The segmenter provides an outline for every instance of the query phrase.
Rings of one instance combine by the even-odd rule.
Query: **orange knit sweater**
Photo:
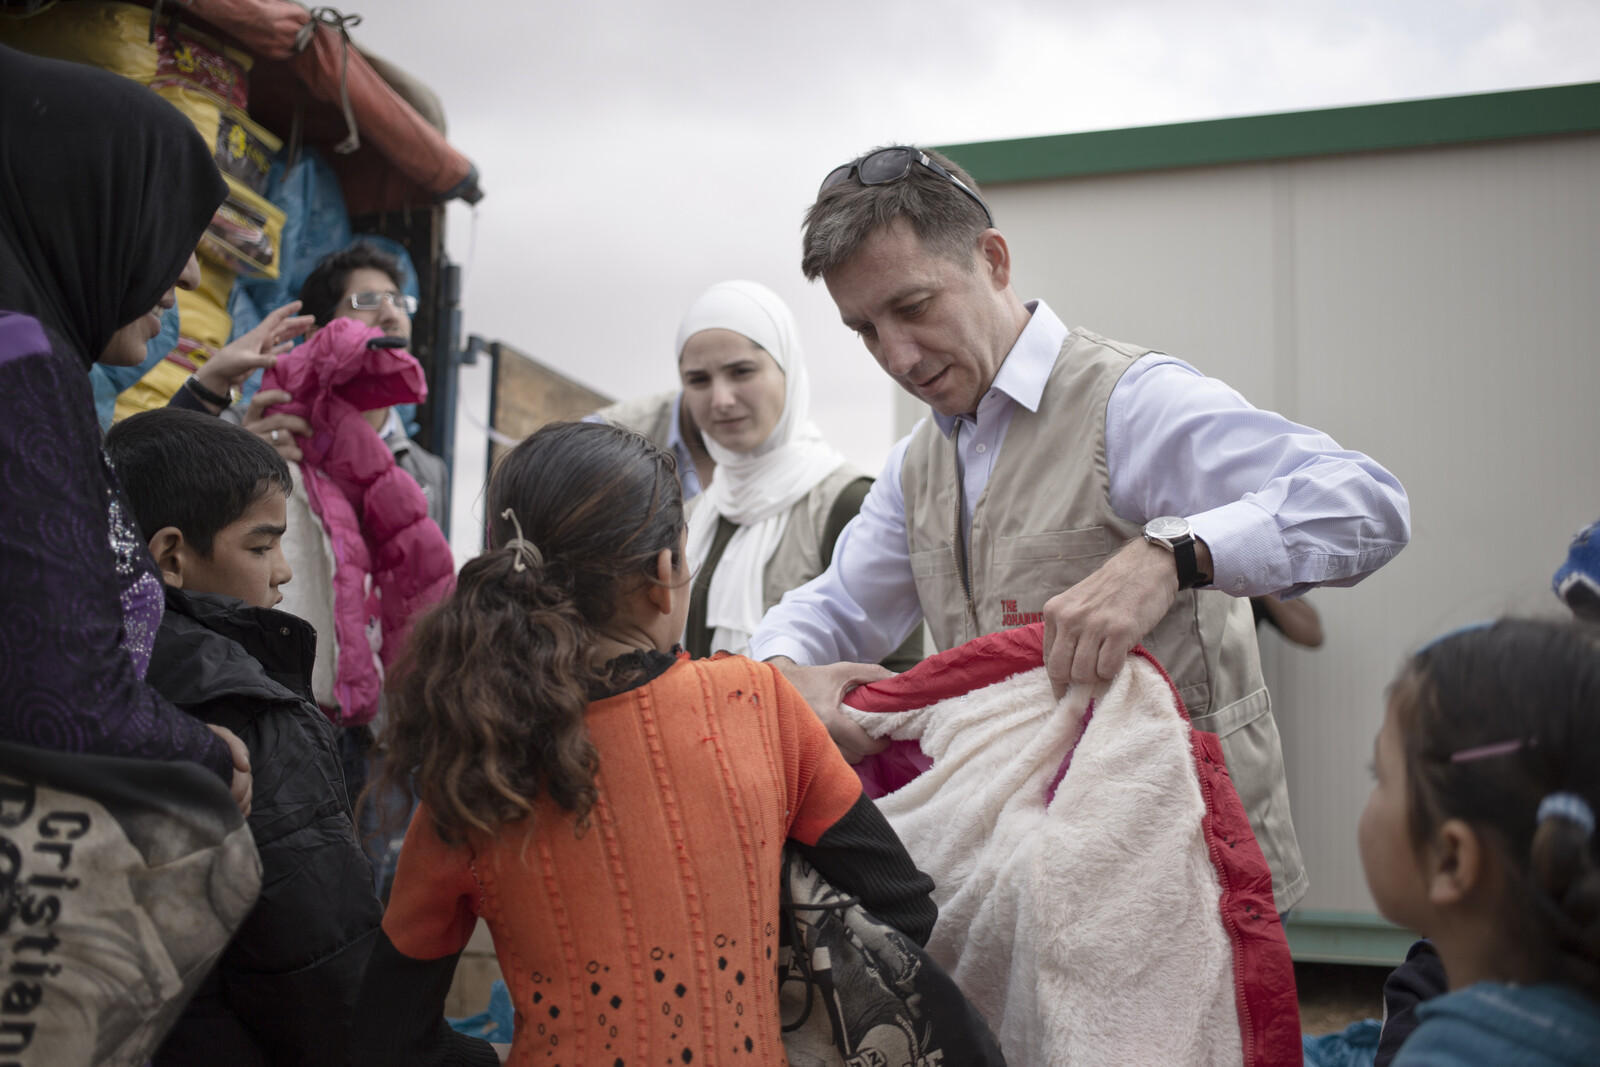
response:
[[[684,1064],[784,1064],[775,988],[781,851],[786,837],[811,845],[861,797],[861,784],[799,694],[770,666],[734,656],[693,662],[685,656],[650,684],[589,705],[586,722],[600,757],[596,800],[585,836],[574,836],[572,816],[542,798],[532,821],[505,829],[499,838],[449,846],[438,837],[428,808],[419,808],[405,843],[383,927],[396,948],[413,959],[436,959],[460,951],[481,914],[489,925],[518,1016],[511,1063],[555,1067]]]

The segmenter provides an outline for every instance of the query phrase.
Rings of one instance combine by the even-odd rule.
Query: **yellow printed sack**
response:
[[[221,98],[179,78],[157,78],[150,87],[187,116],[212,148],[215,161],[223,173],[237,179],[259,194],[265,191],[272,158],[282,145],[278,138],[254,122],[241,110],[228,104]]]
[[[279,276],[279,252],[286,215],[282,210],[252,190],[230,174],[224,174],[230,194],[218,209],[200,242],[200,251],[218,263],[242,275],[253,277],[275,278]]]
[[[217,308],[226,309],[229,304],[232,290],[237,276],[234,271],[214,262],[207,256],[198,256],[201,269],[201,282],[195,292],[204,295],[209,302]]]
[[[151,8],[130,3],[84,1],[58,4],[25,17],[0,17],[0,43],[28,53],[96,66],[145,83],[157,78],[182,78],[241,109],[248,107],[248,73],[254,61],[247,52],[227,46],[186,26],[174,33],[165,21],[157,21],[151,42]]]

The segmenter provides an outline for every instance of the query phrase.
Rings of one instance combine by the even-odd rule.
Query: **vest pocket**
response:
[[[985,632],[1040,622],[1045,602],[1088,576],[1103,563],[1111,540],[1102,526],[1007,537],[995,537],[988,573],[976,583],[980,620]]]
[[[1191,723],[1195,729],[1216,734],[1220,738],[1226,738],[1270,712],[1271,706],[1268,691],[1263,688],[1215,712],[1191,716]]]
[[[914,577],[919,580],[957,575],[957,567],[954,553],[948,544],[942,544],[937,548],[909,553],[909,560]]]
[[[1276,906],[1281,912],[1292,906],[1305,890],[1305,871],[1291,816],[1280,741],[1267,690],[1262,688],[1214,713],[1191,718],[1193,728],[1218,735],[1228,771],[1257,841],[1272,870]]]
[[[1009,537],[997,536],[994,540],[994,563],[1031,560],[1076,560],[1092,557],[1098,560],[1107,555],[1109,540],[1108,532],[1103,526],[1054,531]]]

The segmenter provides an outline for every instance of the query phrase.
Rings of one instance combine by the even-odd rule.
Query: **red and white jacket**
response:
[[[1073,687],[1057,702],[1042,664],[1041,624],[992,634],[931,658],[902,676],[854,690],[846,699],[853,718],[874,735],[895,739],[889,750],[858,765],[858,773],[918,865],[935,879],[940,918],[927,948],[986,1016],[1014,1067],[1114,1064],[1297,1065],[1303,1061],[1293,968],[1272,895],[1271,875],[1232,784],[1216,736],[1192,729],[1186,710],[1162,667],[1140,647],[1114,682],[1093,692]]]

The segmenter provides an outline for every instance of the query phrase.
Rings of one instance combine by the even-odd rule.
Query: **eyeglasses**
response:
[[[418,306],[417,297],[387,291],[366,291],[352,294],[349,300],[350,307],[356,310],[365,311],[378,310],[385,301],[409,315],[416,313]]]
[[[908,175],[913,164],[919,163],[952,183],[975,202],[983,210],[990,227],[994,226],[992,214],[982,199],[968,186],[921,150],[911,146],[895,146],[877,150],[836,168],[827,175],[819,188],[819,194],[855,175],[863,186],[889,184],[903,179]]]

